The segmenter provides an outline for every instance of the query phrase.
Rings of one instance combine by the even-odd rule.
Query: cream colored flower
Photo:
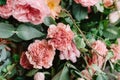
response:
[[[61,10],[61,6],[58,4],[60,4],[60,0],[46,0],[46,2],[51,11],[51,16],[54,18],[58,16]]]

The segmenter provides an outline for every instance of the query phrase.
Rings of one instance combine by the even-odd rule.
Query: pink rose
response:
[[[45,3],[45,0],[14,0],[14,8],[13,17],[19,21],[24,22],[30,22],[36,25],[42,23],[45,17],[49,15],[50,13],[50,11],[48,7]]]
[[[112,1],[114,0],[103,0],[103,3],[105,7],[107,7],[112,6],[114,2]]]
[[[39,72],[37,72],[34,77],[34,80],[45,80],[45,75],[43,73]]]
[[[111,47],[112,52],[113,50],[114,56],[111,60],[113,62],[118,61],[116,60],[120,60],[120,39],[118,39],[118,45],[116,44],[112,44]]]
[[[0,8],[0,16],[3,18],[7,19],[8,18],[12,15],[12,11],[13,7],[12,8],[13,4],[12,5],[13,1],[14,0],[7,0],[6,4],[5,5],[1,5]]]
[[[120,18],[119,14],[120,12],[119,11],[115,11],[111,13],[110,12],[109,17],[110,23],[116,23],[119,19]]]
[[[108,51],[105,44],[101,41],[100,40],[95,41],[94,43],[92,44],[92,48],[94,48],[100,55],[97,55],[97,53],[96,52],[94,52],[94,50],[91,51],[92,52],[92,58],[90,58],[88,60],[89,65],[96,64],[101,68],[105,60],[104,58],[107,54]],[[101,57],[100,55],[102,55]],[[102,56],[104,56],[102,57]]]
[[[94,5],[100,0],[73,0],[77,3],[80,4],[85,7],[95,6]]]
[[[42,41],[38,40],[35,40],[35,42],[29,45],[28,49],[28,53],[27,51],[26,55],[30,63],[31,64],[32,64],[34,68],[42,69],[42,67],[47,68],[51,67],[52,66],[52,62],[54,58],[55,53],[55,49],[50,45],[48,43],[46,40],[40,40]]]
[[[50,25],[49,30],[48,28],[48,33],[47,38],[50,38],[49,43],[50,44],[56,48],[57,49],[61,51],[62,51],[66,50],[68,46],[70,46],[74,36],[74,34],[70,28],[70,26],[68,25],[66,25],[62,23],[58,23],[56,27],[56,25]]]
[[[63,59],[70,60],[74,63],[78,60],[75,58],[80,56],[80,52],[79,51],[76,47],[74,43],[72,41],[71,45],[72,46],[70,46],[65,50],[60,52],[60,59],[63,60]]]
[[[30,69],[33,67],[29,62],[25,53],[26,52],[23,52],[20,59],[20,64],[23,68]]]

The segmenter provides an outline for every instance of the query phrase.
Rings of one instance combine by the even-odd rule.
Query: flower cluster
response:
[[[25,68],[28,69],[30,69],[32,65],[35,68],[42,69],[42,67],[46,68],[50,68],[52,65],[53,60],[55,55],[55,49],[60,50],[60,59],[72,60],[70,61],[75,62],[77,62],[76,57],[79,57],[80,56],[80,52],[79,51],[76,47],[73,41],[74,35],[74,34],[71,30],[69,25],[66,25],[62,23],[58,23],[57,26],[53,25],[51,25],[49,26],[47,38],[49,38],[48,42],[47,40],[37,40],[31,44],[29,45],[28,50],[28,51],[22,53],[20,64]]]
[[[43,0],[13,0],[15,1],[11,0],[7,0],[7,1],[6,5],[0,6],[0,15],[2,18],[6,18],[6,19],[10,17],[11,16],[12,16],[16,19],[21,22],[30,22],[36,25],[42,23],[43,23],[44,18],[51,15],[54,18],[60,13],[61,9],[60,5],[59,7],[60,0],[56,3],[54,0],[45,0],[47,1]]]
[[[0,80],[58,80],[116,80],[120,80],[120,22],[120,0],[0,0]]]

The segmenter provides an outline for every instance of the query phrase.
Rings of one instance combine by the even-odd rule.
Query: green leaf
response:
[[[6,58],[10,56],[10,54],[7,50],[6,52],[6,46],[4,45],[0,45],[0,62],[4,61]]]
[[[120,72],[120,60],[118,60],[114,65],[114,69],[118,72]]]
[[[74,41],[78,49],[83,48],[85,48],[86,45],[83,39],[78,36],[74,38]]]
[[[8,65],[7,68],[8,73],[11,74],[11,73],[15,66],[15,64],[11,64],[13,65]]]
[[[111,59],[114,55],[112,51],[110,51],[107,53],[106,60],[107,60]]]
[[[5,60],[4,62],[0,67],[0,76],[2,71],[2,70],[7,67],[7,65],[11,64],[11,63],[10,59]]]
[[[0,80],[8,80],[6,79],[2,76],[0,76]]]
[[[104,7],[102,1],[103,0],[101,0],[94,6],[96,7],[98,11],[103,12],[104,12]]]
[[[70,80],[69,74],[69,70],[67,66],[65,65],[63,69],[63,70],[60,71],[60,72],[55,75],[56,76],[51,79],[53,80]]]
[[[6,4],[6,0],[0,0],[0,5],[5,5]]]
[[[99,76],[96,77],[96,80],[108,80],[108,78],[106,74],[101,73],[97,75]]]
[[[78,21],[80,21],[86,18],[87,14],[88,10],[87,12],[87,8],[85,8],[78,4],[73,4],[72,11],[74,18]]]
[[[44,19],[44,23],[46,26],[50,26],[51,24],[55,24],[56,25],[55,19],[54,21],[51,17],[47,17]]]
[[[17,33],[16,33],[18,37],[19,37],[24,40],[28,40],[39,37],[43,36],[44,34],[39,31],[36,29],[30,26],[24,25],[23,24],[21,25],[17,28]]]
[[[113,39],[118,38],[119,34],[119,29],[116,27],[110,27],[108,28],[104,31],[103,36],[106,38]]]
[[[11,37],[14,33],[15,27],[14,29],[13,25],[5,23],[0,23],[0,38],[7,38]]]
[[[92,68],[96,71],[100,73],[102,73],[102,71],[99,66],[95,65],[97,64],[92,64]]]
[[[30,71],[26,74],[26,76],[31,77],[37,72],[38,72],[38,69],[34,69]]]

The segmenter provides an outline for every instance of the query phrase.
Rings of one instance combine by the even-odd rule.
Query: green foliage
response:
[[[109,27],[104,31],[103,35],[105,38],[114,39],[115,39],[119,37],[119,29],[116,27]]]
[[[30,26],[24,25],[20,25],[17,29],[16,34],[17,36],[24,40],[28,40],[39,37],[43,37],[41,36],[45,35],[36,29]]]
[[[85,8],[81,6],[78,4],[73,4],[72,8],[72,12],[74,17],[77,21],[80,21],[86,18],[87,14],[87,8]]]
[[[114,65],[114,69],[119,72],[120,72],[120,60],[118,60]]]
[[[44,20],[44,24],[47,26],[50,26],[52,24],[58,24],[54,21],[56,20],[52,20],[54,19],[50,17],[46,17]]]
[[[94,79],[95,80],[108,80],[108,79],[107,75],[103,73],[99,73]]]
[[[15,27],[14,29],[13,25],[5,23],[0,23],[0,38],[7,38],[11,37],[14,33]]]
[[[78,49],[83,48],[85,48],[86,45],[82,37],[81,39],[79,36],[76,36],[74,39],[76,45]]]
[[[5,5],[6,4],[6,0],[0,0],[0,5]]]
[[[52,80],[70,80],[69,73],[69,68],[65,65],[63,69],[52,78]]]
[[[31,77],[37,72],[38,72],[38,69],[32,69],[34,70],[30,70],[26,75],[26,76]]]

